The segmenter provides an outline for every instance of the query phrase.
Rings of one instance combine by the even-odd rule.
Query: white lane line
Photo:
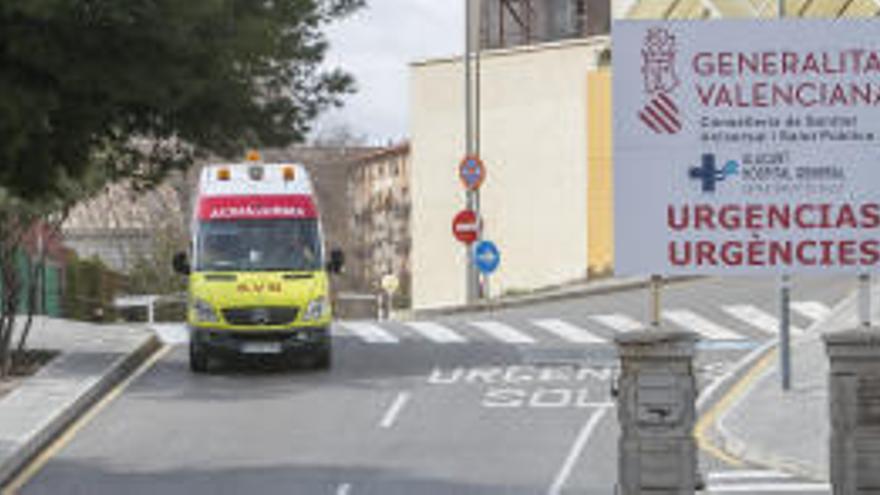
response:
[[[170,345],[177,345],[189,343],[189,331],[185,325],[181,324],[152,324],[151,327],[163,344]]]
[[[770,470],[734,470],[730,471],[709,472],[707,477],[709,481],[749,479],[766,479],[770,478],[781,479],[789,479],[793,477],[792,475],[783,472]]]
[[[344,483],[346,484],[340,484],[337,489],[336,491],[336,495],[349,495],[351,491],[352,486],[348,483]]]
[[[517,344],[536,344],[535,339],[506,324],[495,321],[485,321],[481,322],[471,322],[470,324],[478,328],[487,333],[491,336],[506,343]]]
[[[820,302],[814,301],[797,301],[791,303],[791,308],[795,311],[808,318],[815,321],[821,320],[827,317],[831,314],[831,309],[827,306]]]
[[[583,344],[607,343],[607,340],[593,334],[584,329],[571,324],[565,321],[557,319],[543,319],[539,320],[531,320],[534,325],[554,334],[561,338],[574,343]]]
[[[415,331],[431,341],[444,344],[449,343],[466,343],[467,339],[450,329],[434,322],[411,322],[406,324]]]
[[[572,471],[576,463],[593,432],[601,421],[606,413],[611,408],[603,408],[595,412],[587,421],[582,428],[554,481],[547,493],[550,495],[558,495],[562,493],[562,490]]]
[[[743,340],[745,337],[711,321],[693,312],[686,310],[668,310],[662,312],[663,318],[669,320],[675,324],[713,340]]]
[[[620,314],[608,314],[606,315],[596,315],[589,317],[593,320],[603,325],[611,328],[618,332],[631,332],[645,329],[645,325],[638,321],[628,316]]]
[[[358,337],[368,343],[380,343],[387,344],[398,343],[399,339],[390,333],[375,324],[362,322],[346,322],[339,324],[354,333]]]
[[[724,306],[723,310],[730,315],[758,329],[768,333],[778,334],[780,322],[776,317],[752,305],[732,305],[730,306]],[[803,330],[793,325],[790,327],[792,334],[800,334],[805,332]]]
[[[388,429],[392,427],[403,408],[410,398],[410,394],[406,392],[402,392],[397,395],[394,401],[386,412],[381,421],[380,426],[381,428]]]
[[[815,492],[829,492],[831,488],[830,484],[814,483],[759,483],[757,484],[740,484],[718,485],[710,485],[708,488],[708,493],[747,493],[770,492],[792,492],[796,493]]]

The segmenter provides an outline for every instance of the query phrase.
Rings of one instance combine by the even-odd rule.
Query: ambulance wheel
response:
[[[196,339],[191,339],[189,347],[189,362],[191,371],[195,373],[204,373],[208,372],[209,366],[209,356],[202,346],[196,342]]]
[[[313,368],[317,370],[329,370],[332,366],[332,347],[329,341],[323,345],[317,350],[313,359]]]

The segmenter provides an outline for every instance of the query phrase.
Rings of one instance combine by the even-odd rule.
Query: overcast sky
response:
[[[316,132],[339,125],[347,125],[357,132],[368,136],[373,142],[380,143],[408,137],[408,63],[415,60],[453,55],[463,51],[463,2],[459,0],[367,0],[369,5],[354,15],[330,27],[328,33],[331,44],[327,59],[328,65],[342,67],[355,75],[359,93],[348,98],[345,107],[327,114],[318,123]]]

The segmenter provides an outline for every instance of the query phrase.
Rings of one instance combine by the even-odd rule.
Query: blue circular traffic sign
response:
[[[466,189],[473,191],[478,190],[484,181],[486,176],[486,170],[482,161],[477,156],[467,156],[461,161],[459,169],[459,176]]]
[[[501,258],[500,252],[496,245],[490,241],[482,241],[475,246],[475,263],[480,272],[487,275],[496,271],[500,264]]]

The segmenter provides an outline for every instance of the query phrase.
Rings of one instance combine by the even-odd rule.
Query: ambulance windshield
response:
[[[195,271],[313,271],[321,269],[323,265],[323,258],[318,223],[316,219],[259,219],[257,220],[237,220],[205,221],[201,222],[198,231],[195,261]]]

